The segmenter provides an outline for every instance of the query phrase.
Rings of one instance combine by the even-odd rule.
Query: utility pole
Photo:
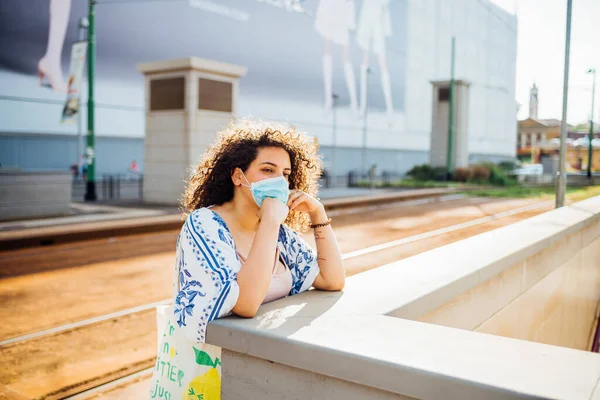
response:
[[[567,0],[567,17],[566,30],[565,53],[564,66],[563,89],[563,95],[562,116],[560,138],[560,149],[559,172],[556,187],[556,209],[564,206],[565,195],[566,191],[566,150],[567,128],[567,114],[568,92],[569,71],[570,53],[571,24],[572,4],[572,0]]]
[[[366,161],[367,144],[368,124],[368,118],[367,120],[368,114],[368,77],[371,72],[371,68],[367,68],[367,80],[366,78],[367,86],[366,84],[367,90],[365,98],[365,110],[363,124],[362,152],[362,160],[361,165],[362,169],[361,174],[367,172]]]
[[[88,31],[88,119],[87,145],[86,150],[87,176],[86,191],[84,199],[87,201],[97,201],[96,191],[95,172],[96,157],[95,150],[94,119],[94,92],[96,44],[95,19],[95,10],[96,0],[89,0],[89,11],[88,20],[89,24]]]
[[[454,80],[455,68],[455,38],[453,35],[451,45],[451,72],[450,87],[449,110],[448,136],[447,157],[446,170],[447,168],[447,179],[450,180],[452,175],[452,167],[453,147],[454,125],[454,88],[455,84]]]
[[[77,103],[79,107],[77,114],[77,156],[76,160],[79,171],[81,171],[81,167],[80,162],[83,152],[82,150],[83,146],[82,139],[82,125],[81,94],[81,90],[79,90]],[[82,41],[85,40],[85,31],[89,25],[87,18],[84,17],[80,19],[78,26],[78,41]]]
[[[593,74],[592,97],[591,107],[590,122],[589,135],[588,154],[587,176],[590,181],[592,178],[592,160],[593,162],[592,154],[593,156],[592,150],[592,141],[594,138],[594,105],[595,95],[596,73],[596,69],[592,68],[586,72]]]
[[[335,159],[337,136],[337,99],[340,97],[334,93],[332,95],[332,146],[331,167],[329,173],[329,179],[333,178],[335,169]]]

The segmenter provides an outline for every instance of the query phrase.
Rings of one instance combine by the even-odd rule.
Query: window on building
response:
[[[443,88],[439,88],[438,91],[438,98],[439,102],[445,102],[450,100],[450,89],[449,87],[445,87]]]
[[[198,100],[198,109],[203,110],[230,112],[232,111],[233,97],[233,87],[231,82],[225,82],[208,79],[199,78],[198,91],[199,95]]]
[[[539,144],[543,143],[542,142],[542,133],[537,133],[536,143]]]
[[[177,78],[155,79],[150,81],[150,110],[153,111],[176,110],[181,110],[184,108],[185,78],[181,77],[175,77]]]
[[[526,134],[526,146],[531,146],[532,144],[532,134],[528,134],[527,136]]]

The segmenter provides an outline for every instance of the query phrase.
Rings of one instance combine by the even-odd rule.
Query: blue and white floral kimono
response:
[[[206,207],[192,212],[182,228],[177,243],[177,254],[174,274],[173,301],[171,306],[157,306],[157,317],[159,342],[157,358],[150,387],[149,400],[193,399],[220,400],[221,376],[221,348],[205,343],[206,329],[209,322],[220,317],[230,314],[238,299],[239,289],[236,278],[241,266],[232,235],[220,216]],[[294,230],[281,225],[277,245],[283,260],[290,270],[292,278],[291,296],[310,288],[319,272],[316,255]],[[264,262],[272,264],[270,257]]]
[[[176,274],[178,270],[179,290],[173,301],[174,316],[178,325],[185,333],[189,340],[204,344],[207,324],[211,321],[229,314],[238,300],[239,289],[236,279],[242,265],[237,254],[233,238],[223,219],[209,208],[202,208],[191,213],[181,230],[177,244]],[[310,288],[319,272],[316,254],[294,229],[281,225],[277,244],[284,262],[289,267],[292,277],[292,288],[289,295],[297,294]],[[265,263],[272,263],[271,259],[265,259]]]

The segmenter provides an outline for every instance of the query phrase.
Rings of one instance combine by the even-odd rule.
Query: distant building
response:
[[[529,118],[518,122],[517,153],[518,157],[529,160],[533,163],[541,163],[544,157],[557,156],[559,152],[561,121],[556,119],[537,119]],[[588,161],[588,146],[589,124],[582,124],[575,126],[567,125],[567,152],[566,157],[567,171],[574,172],[586,170]],[[600,171],[600,125],[594,124],[593,156],[592,171]]]
[[[539,93],[538,88],[534,82],[530,90],[529,107],[529,117],[524,120],[518,121],[517,146],[517,156],[530,156],[533,150],[542,153],[556,151],[560,144],[561,120],[555,119],[538,119],[539,97]],[[572,146],[581,147],[582,141],[575,143],[578,139],[587,139],[589,134],[589,123],[584,123],[576,126],[567,125],[567,145]],[[594,125],[594,138],[600,138],[600,125]]]
[[[529,118],[518,122],[517,152],[519,155],[530,154],[532,147],[544,149],[549,149],[558,147],[560,137],[561,121],[556,119],[537,119]],[[567,125],[567,144],[570,145],[579,139],[587,139],[589,134],[589,124],[584,123],[576,126]],[[600,139],[600,124],[594,124],[594,139]]]
[[[517,148],[517,153],[530,152],[531,147],[545,147],[549,145],[551,140],[556,138],[560,138],[561,121],[556,119],[542,119],[528,118],[519,122],[518,125]],[[573,127],[569,125],[568,130],[572,129]]]
[[[589,123],[583,123],[571,128],[568,133],[568,137],[575,140],[583,138],[588,138],[590,126]],[[593,134],[596,139],[600,138],[600,124],[594,122],[594,132]]]

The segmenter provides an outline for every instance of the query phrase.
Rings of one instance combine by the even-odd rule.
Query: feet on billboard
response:
[[[38,66],[38,73],[40,81],[40,86],[45,86],[50,88],[56,91],[63,92],[67,92],[68,88],[62,77],[62,72],[60,67],[60,63],[53,65],[48,59],[44,57],[39,61]]]

